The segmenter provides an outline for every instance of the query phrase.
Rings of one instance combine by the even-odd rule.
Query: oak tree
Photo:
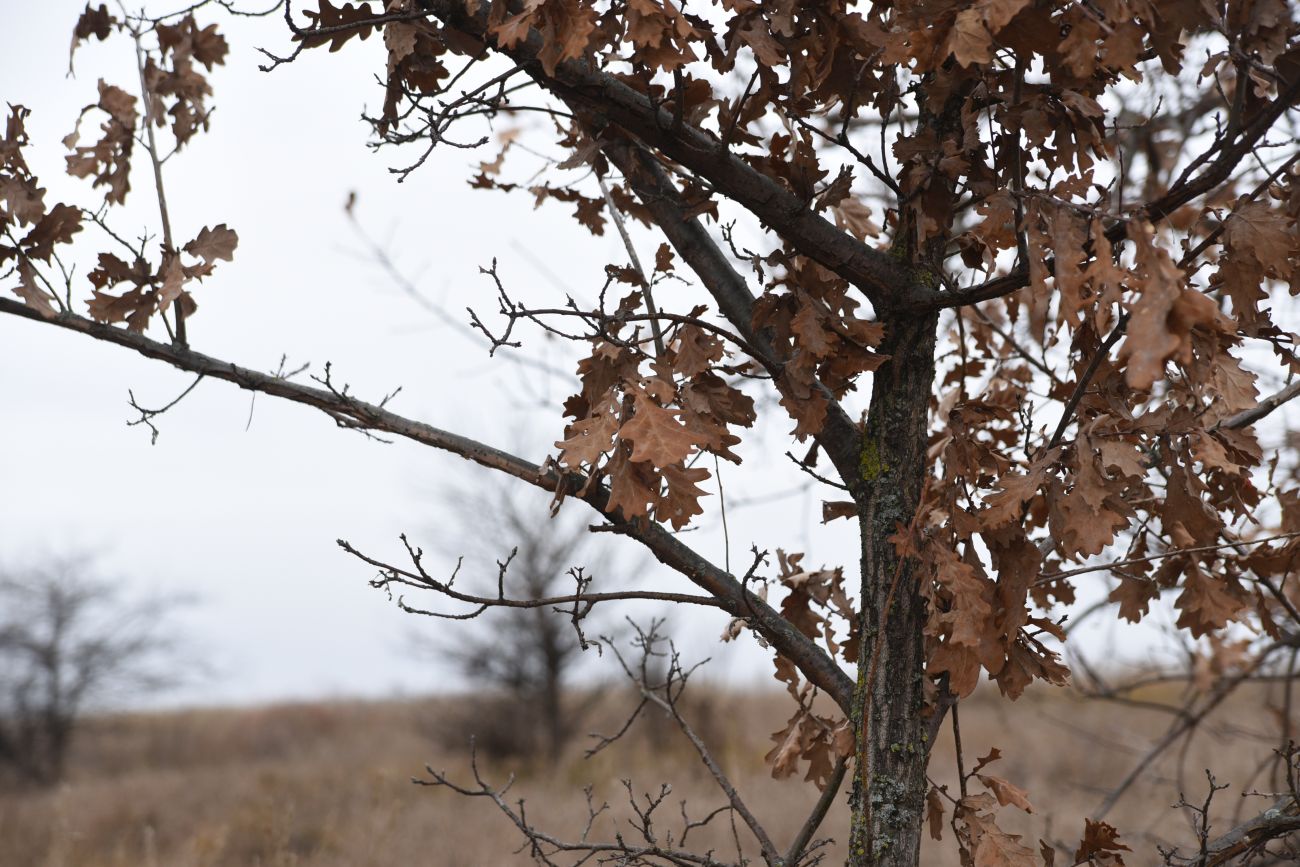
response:
[[[400,172],[421,172],[445,149],[482,149],[468,182],[488,195],[530,196],[550,212],[561,208],[595,235],[619,232],[628,257],[609,264],[595,304],[527,305],[491,267],[497,310],[471,319],[497,352],[526,352],[530,329],[584,346],[573,395],[557,409],[554,447],[531,461],[362,400],[325,377],[316,386],[216,359],[191,346],[185,324],[238,246],[236,228],[216,222],[190,238],[173,234],[162,193],[164,147],[180,150],[211,122],[210,74],[228,48],[203,6],[159,19],[88,5],[72,41],[133,37],[140,60],[139,82],[103,82],[68,139],[67,171],[104,193],[94,208],[51,202],[25,162],[27,107],[12,105],[0,149],[0,264],[11,292],[0,312],[86,334],[203,376],[318,408],[344,427],[412,439],[554,493],[555,508],[593,508],[602,529],[628,536],[696,585],[698,593],[574,591],[562,600],[576,624],[589,607],[637,597],[713,607],[769,645],[796,709],[770,757],[777,774],[800,772],[832,794],[846,775],[853,818],[841,834],[851,864],[917,865],[923,834],[941,836],[946,812],[965,864],[1121,863],[1130,849],[1097,811],[1074,851],[1035,850],[997,825],[998,807],[1029,809],[1026,793],[979,764],[962,771],[958,793],[927,783],[927,758],[941,728],[985,677],[1010,701],[1036,682],[1067,684],[1061,648],[1081,584],[1110,581],[1107,613],[1135,623],[1165,604],[1210,676],[1204,704],[1178,718],[1164,749],[1242,682],[1267,673],[1289,679],[1300,627],[1292,565],[1300,546],[1300,487],[1294,454],[1264,418],[1300,392],[1296,337],[1283,316],[1300,285],[1297,6],[1287,0],[910,0],[853,4],[832,0],[398,0],[284,5],[280,48],[267,48],[268,68],[375,36],[387,47],[382,108],[371,118],[376,144],[411,153]],[[744,575],[707,560],[679,534],[716,502],[716,461],[732,462],[766,395],[786,414],[802,467],[826,484],[825,519],[858,522],[861,562],[815,571],[796,556],[759,553]],[[1194,856],[1165,851],[1168,863],[1219,864],[1260,851],[1298,827],[1294,787],[1256,818],[1217,838],[1204,821]],[[535,856],[609,857],[619,863],[714,863],[658,842],[572,845],[530,835]],[[159,238],[135,244],[110,231],[111,207],[125,201],[142,159],[160,200]],[[348,547],[385,577],[485,606],[530,602],[462,594],[427,570],[417,548],[402,565]],[[727,784],[722,786],[770,865],[805,863],[808,839],[778,850]],[[95,237],[99,264],[84,280],[59,268],[63,249]],[[638,258],[629,223],[659,234],[654,258]],[[814,692],[832,699],[835,716],[813,706]],[[541,147],[562,157],[531,162]]]

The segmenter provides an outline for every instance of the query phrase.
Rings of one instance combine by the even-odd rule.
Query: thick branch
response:
[[[1267,416],[1282,405],[1300,395],[1300,380],[1297,380],[1274,394],[1260,400],[1256,406],[1237,413],[1222,421],[1219,426],[1229,429],[1239,429],[1248,427]]]
[[[342,427],[393,434],[448,452],[547,490],[580,497],[620,531],[644,545],[660,562],[683,575],[717,600],[734,617],[746,618],[752,628],[797,666],[808,680],[829,694],[843,710],[850,707],[853,682],[825,652],[767,604],[745,588],[735,576],[713,564],[658,525],[639,520],[628,520],[608,508],[609,490],[574,474],[564,475],[478,441],[413,420],[335,390],[312,387],[222,361],[182,346],[161,343],[138,333],[106,325],[66,312],[50,318],[14,299],[0,298],[0,312],[60,327],[133,350],[146,357],[166,362],[179,369],[230,382],[244,388],[317,408],[333,418]]]
[[[1300,77],[1259,112],[1241,130],[1237,138],[1229,145],[1225,144],[1217,156],[1196,178],[1183,178],[1162,196],[1136,209],[1133,218],[1144,218],[1154,223],[1163,220],[1182,206],[1211,191],[1227,180],[1238,167],[1242,158],[1266,135],[1276,121],[1288,111],[1300,92]],[[936,305],[941,308],[959,307],[1007,295],[1029,284],[1028,266],[1024,266],[1011,273],[959,291],[937,295]],[[1127,232],[1127,220],[1117,220],[1105,230],[1107,239],[1113,243],[1123,240]],[[1053,263],[1048,261],[1049,273]]]
[[[1226,864],[1238,857],[1248,853],[1272,840],[1300,831],[1300,807],[1293,796],[1289,795],[1280,799],[1268,810],[1229,831],[1222,836],[1208,843],[1203,856],[1197,863],[1210,867]]]
[[[782,365],[768,339],[752,327],[754,298],[745,281],[715,242],[698,218],[686,216],[688,210],[677,189],[659,163],[642,149],[623,140],[615,140],[605,145],[604,152],[622,172],[669,241],[714,299],[723,315],[758,353],[755,359],[769,371],[777,388],[783,389]],[[830,393],[822,386],[828,402],[827,416],[822,430],[816,437],[846,484],[853,487],[859,479],[858,462],[860,434],[856,425]]]
[[[909,269],[886,253],[866,245],[814,212],[804,200],[734,155],[714,136],[690,124],[678,123],[669,110],[654,105],[649,98],[613,76],[575,59],[557,64],[554,76],[547,75],[538,59],[543,40],[535,31],[512,49],[499,49],[488,32],[489,4],[480,4],[476,15],[467,15],[463,0],[425,0],[421,4],[445,24],[483,42],[518,63],[533,78],[578,112],[618,126],[710,183],[713,188],[747,209],[803,254],[836,273],[864,292],[878,311],[892,307],[934,304],[939,294],[917,283]]]

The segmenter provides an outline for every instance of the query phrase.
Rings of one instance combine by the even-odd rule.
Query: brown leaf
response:
[[[1083,864],[1098,855],[1111,855],[1114,859],[1113,864],[1120,865],[1125,864],[1118,853],[1122,851],[1131,851],[1129,847],[1119,842],[1119,835],[1114,827],[1104,822],[1085,819],[1085,830],[1084,835],[1074,856],[1074,863]]]
[[[583,465],[596,466],[604,452],[611,450],[613,437],[618,428],[617,419],[610,413],[602,413],[595,416],[575,421],[566,428],[567,439],[553,443],[561,452],[561,462],[572,469],[579,469]]]
[[[801,708],[788,722],[785,728],[772,734],[771,739],[777,743],[763,758],[772,766],[772,776],[778,779],[791,776],[797,772],[801,748],[801,734],[800,724],[804,712]]]
[[[709,494],[696,484],[710,478],[710,472],[703,468],[687,468],[679,466],[668,466],[661,469],[666,491],[655,503],[655,516],[658,521],[671,524],[675,530],[681,530],[689,523],[692,517],[704,513],[698,499]]]
[[[617,510],[627,519],[646,516],[658,496],[659,481],[654,474],[653,467],[646,463],[636,463],[627,459],[624,449],[617,449],[605,469],[611,480],[608,507],[611,511]]]
[[[89,146],[76,146],[77,134],[76,130],[63,141],[73,152],[66,159],[68,173],[75,177],[94,177],[92,187],[108,186],[105,198],[108,202],[122,204],[129,190],[130,160],[134,145],[138,116],[135,96],[100,79],[98,83],[99,99],[97,103],[84,109],[82,114],[96,108],[102,110],[108,117],[101,125],[102,136],[96,144]]]
[[[318,0],[318,11],[303,11],[313,22],[305,32],[293,36],[294,41],[302,41],[305,48],[311,48],[329,44],[331,53],[337,51],[350,39],[354,37],[365,40],[378,25],[369,22],[379,15],[367,4],[355,5],[349,2],[340,7],[335,7],[327,0]],[[327,33],[315,34],[311,32],[328,29]]]
[[[1020,836],[1007,834],[991,822],[981,836],[974,852],[974,867],[1038,867],[1034,852],[1020,843]]]
[[[1108,597],[1108,602],[1119,602],[1119,616],[1133,623],[1139,622],[1148,612],[1150,602],[1159,597],[1159,589],[1153,581],[1121,575],[1120,582]]]
[[[638,389],[633,392],[635,411],[631,420],[623,424],[619,432],[619,438],[634,444],[630,460],[638,462],[644,461],[661,468],[683,461],[690,455],[696,444],[695,436],[679,423],[673,412],[658,405],[642,391]]]
[[[1143,274],[1139,299],[1134,306],[1119,357],[1127,363],[1125,378],[1130,387],[1145,391],[1163,377],[1166,362],[1172,358],[1183,363],[1191,363],[1191,332],[1199,328],[1211,332],[1231,333],[1233,327],[1211,299],[1197,290],[1184,288],[1185,275],[1172,261],[1167,251],[1156,247],[1150,240],[1150,229],[1131,224],[1130,236],[1135,242],[1139,267]]]
[[[1013,805],[1027,813],[1033,813],[1033,808],[1028,800],[1026,791],[1015,786],[1004,779],[993,775],[977,774],[980,780],[996,797],[1000,806]]]
[[[656,252],[654,268],[655,273],[667,273],[673,270],[673,264],[674,254],[672,249],[666,242],[660,244]]]
[[[69,243],[73,235],[81,230],[81,212],[78,208],[61,203],[55,205],[22,240],[20,244],[29,258],[48,263],[53,253],[55,245]]]
[[[984,25],[982,12],[977,8],[969,8],[958,13],[949,36],[948,50],[962,67],[977,64],[988,64],[991,60],[992,37]]]
[[[111,33],[113,26],[120,22],[109,13],[107,5],[102,3],[96,8],[87,3],[75,26],[69,54],[69,69],[71,73],[73,56],[80,43],[93,36],[100,41],[106,40]]]
[[[1219,630],[1235,619],[1248,606],[1248,600],[1240,587],[1226,578],[1207,574],[1193,561],[1189,560],[1186,569],[1183,590],[1174,604],[1181,613],[1176,624],[1180,628],[1188,629],[1194,638]]]
[[[822,501],[822,523],[826,523],[839,518],[855,518],[859,516],[857,505],[854,501]]]
[[[210,229],[205,227],[199,232],[195,239],[186,244],[183,249],[191,255],[202,259],[205,264],[211,265],[218,259],[232,261],[234,251],[238,243],[237,233],[230,229],[223,223]]]
[[[1286,278],[1292,273],[1291,257],[1296,247],[1296,239],[1291,221],[1286,214],[1264,201],[1253,201],[1237,206],[1224,222],[1224,239],[1229,250],[1248,254],[1258,262],[1266,274],[1275,278]]]
[[[388,51],[388,73],[391,77],[394,72],[405,59],[414,52],[419,31],[413,23],[401,21],[390,21],[384,27],[384,41]]]
[[[55,298],[39,281],[35,272],[31,265],[24,261],[19,263],[17,270],[19,282],[13,291],[28,306],[36,310],[44,316],[51,317],[58,313],[51,303]]]
[[[937,841],[942,840],[943,820],[945,808],[940,789],[932,785],[926,795],[926,818],[931,838]]]
[[[0,202],[4,203],[6,209],[0,212],[0,227],[14,220],[20,226],[35,223],[45,215],[45,208],[43,200],[46,190],[39,187],[34,179],[14,176],[2,175],[0,179]]]
[[[701,374],[724,358],[724,347],[719,339],[693,324],[686,324],[679,329],[672,346],[675,353],[674,362],[674,369],[681,376],[689,379]]]
[[[1020,519],[1024,505],[1041,491],[1048,472],[1061,453],[1058,446],[1035,460],[1024,473],[1008,473],[999,480],[1000,490],[985,498],[985,507],[979,514],[982,525],[989,528],[998,527]]]

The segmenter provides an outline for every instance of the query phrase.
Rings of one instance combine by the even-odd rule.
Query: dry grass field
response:
[[[530,863],[514,828],[488,801],[410,784],[426,763],[467,778],[467,751],[449,748],[438,735],[454,697],[405,702],[301,704],[234,710],[209,710],[108,716],[88,721],[67,782],[53,791],[0,793],[0,865],[7,867],[358,867],[385,865],[505,865]],[[979,693],[961,708],[966,762],[999,746],[1005,758],[989,770],[1028,790],[1038,809],[1029,817],[1004,808],[1002,824],[1036,848],[1038,837],[1071,845],[1104,792],[1127,772],[1168,723],[1168,715],[1075,699],[1068,693],[1038,689],[1010,707],[994,694]],[[486,777],[499,783],[516,771],[512,798],[525,798],[529,820],[562,836],[577,836],[585,820],[584,785],[613,808],[596,823],[593,836],[610,837],[628,815],[621,779],[629,779],[637,793],[673,786],[661,815],[666,827],[680,826],[679,802],[684,800],[695,817],[724,802],[689,746],[665,721],[645,720],[614,748],[584,762],[580,737],[559,766],[483,762]],[[796,831],[817,792],[796,779],[772,780],[763,764],[768,733],[781,728],[788,711],[784,695],[712,693],[699,683],[689,713],[748,803],[782,847]],[[1217,797],[1219,827],[1226,829],[1234,811],[1257,812],[1264,802],[1240,797],[1242,786],[1268,787],[1267,778],[1250,779],[1272,746],[1243,736],[1277,725],[1257,696],[1233,700],[1214,716],[1183,757],[1188,799],[1201,799],[1205,790],[1204,767],[1234,786]],[[1169,806],[1177,799],[1176,751],[1154,767],[1109,816],[1133,850],[1129,865],[1157,863],[1156,840],[1188,841],[1187,817]],[[720,859],[735,858],[726,816],[691,834],[690,843],[716,846]],[[935,780],[955,783],[952,737],[946,727],[931,771]],[[587,729],[611,730],[628,696],[612,695],[594,712]],[[926,866],[957,863],[949,832],[922,855]],[[841,797],[824,826],[831,835],[842,832],[847,811]],[[825,850],[828,865],[843,861],[833,844]]]

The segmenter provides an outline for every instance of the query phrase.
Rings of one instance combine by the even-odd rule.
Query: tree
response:
[[[588,703],[566,694],[587,640],[549,606],[532,604],[500,611],[473,634],[460,629],[449,638],[429,638],[422,631],[412,636],[422,655],[451,661],[476,692],[458,710],[450,725],[457,735],[467,732],[474,735],[479,749],[490,754],[535,753],[554,763],[574,735]],[[533,601],[565,596],[567,586],[577,580],[586,588],[612,570],[610,559],[589,551],[587,527],[558,519],[549,523],[541,502],[520,501],[516,494],[498,485],[482,491],[452,489],[442,493],[448,510],[459,514],[463,525],[456,539],[478,543],[479,553],[494,557],[502,546],[510,546],[503,558],[496,561],[490,584],[502,593]],[[428,610],[400,601],[403,610],[440,618],[458,619],[475,612],[472,606],[463,611]],[[462,559],[457,562],[455,573],[481,571]],[[470,591],[484,596],[482,579]],[[533,710],[526,717],[513,711],[522,706]],[[389,575],[375,581],[382,587],[390,586]]]
[[[131,602],[114,583],[95,577],[85,559],[52,560],[44,565],[5,570],[0,576],[0,771],[28,784],[51,785],[63,778],[70,747],[86,710],[128,694],[137,694],[162,687],[171,677],[162,663],[164,654],[173,646],[158,624],[169,605],[161,600]]]
[[[138,153],[152,166],[162,228],[160,249],[109,238],[126,253],[100,252],[86,304],[84,283],[53,266],[85,222],[105,223],[105,213],[45,201],[23,158],[25,108],[13,107],[3,145],[4,263],[21,301],[0,300],[0,311],[114,343],[196,374],[319,408],[344,427],[423,442],[594,509],[603,530],[631,537],[700,590],[569,594],[575,612],[624,598],[716,607],[777,651],[777,674],[800,704],[773,759],[782,773],[805,761],[814,780],[828,785],[835,756],[852,759],[850,864],[916,865],[927,816],[938,835],[946,790],[927,786],[925,762],[940,729],[985,675],[1011,700],[1037,680],[1064,685],[1063,621],[1091,576],[1111,576],[1109,611],[1136,623],[1171,595],[1179,629],[1218,679],[1208,698],[1265,672],[1284,677],[1300,624],[1289,570],[1300,531],[1295,459],[1258,436],[1264,418],[1297,394],[1295,336],[1275,319],[1297,281],[1297,113],[1300,67],[1295,8],[1284,0],[1029,2],[790,3],[731,0],[692,11],[669,0],[404,0],[336,5],[323,0],[283,14],[293,45],[267,67],[381,32],[387,49],[384,106],[372,119],[377,145],[416,149],[407,176],[441,147],[488,147],[494,120],[512,121],[470,183],[567,207],[594,234],[619,231],[629,260],[610,264],[597,303],[526,304],[495,265],[484,270],[498,292],[498,316],[472,315],[494,351],[519,350],[529,326],[587,347],[552,455],[538,464],[359,399],[326,374],[315,387],[238,366],[191,349],[185,327],[197,285],[235,253],[236,233],[220,224],[187,241],[172,235],[162,187],[163,127],[179,150],[210,121],[208,73],[226,56],[225,40],[190,11],[158,20],[87,6],[73,41],[129,33],[139,48],[141,97],[103,81],[88,113],[103,122],[93,145],[69,138],[68,172],[106,188],[106,206],[123,202]],[[824,516],[859,522],[860,571],[810,570],[759,551],[743,576],[706,560],[678,534],[703,513],[710,460],[739,462],[740,433],[757,421],[753,392],[775,396],[807,451],[800,464],[837,491]],[[967,860],[977,864],[1034,864],[1037,856],[996,824],[995,807],[1029,802],[981,765],[962,776],[951,823]],[[1295,830],[1292,788],[1255,823],[1213,840],[1203,822],[1198,863],[1221,863]],[[1075,862],[1118,861],[1123,847],[1099,815],[1089,820]],[[387,576],[450,591],[424,568],[417,548],[404,566],[346,547]],[[630,219],[663,237],[652,263],[636,256]],[[813,690],[831,697],[842,718],[822,720],[805,700]],[[529,161],[543,144],[563,153],[535,179]],[[626,863],[690,858],[651,850],[621,853]],[[754,590],[766,580],[786,591],[775,607]],[[762,846],[769,865],[803,858]]]

